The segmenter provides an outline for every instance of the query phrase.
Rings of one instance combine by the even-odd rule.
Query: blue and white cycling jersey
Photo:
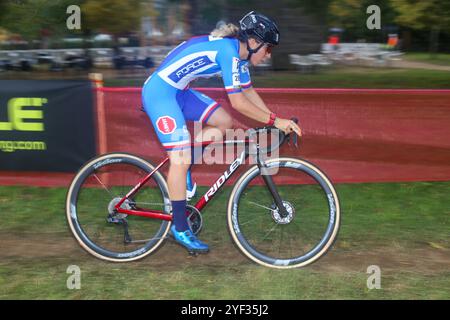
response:
[[[142,94],[144,108],[151,120],[160,141],[167,151],[189,148],[190,138],[189,133],[186,127],[185,120],[200,121],[206,124],[211,116],[220,106],[216,101],[201,93],[189,88],[189,83],[198,78],[208,78],[214,76],[222,76],[225,88],[228,94],[235,94],[252,87],[248,66],[248,61],[241,61],[239,57],[239,40],[232,38],[221,38],[210,36],[199,36],[184,42],[170,52],[155,72],[148,78],[143,87]]]
[[[181,44],[169,53],[169,54],[155,73],[165,82],[176,89],[182,90],[186,88],[191,81],[201,77],[205,78],[222,75],[224,85],[228,93],[234,93],[241,92],[241,88],[247,88],[251,86],[251,82],[248,67],[248,61],[241,61],[239,57],[239,40],[231,38],[222,38],[210,36],[195,37]]]

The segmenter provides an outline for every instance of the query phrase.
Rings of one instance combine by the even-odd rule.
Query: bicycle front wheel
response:
[[[162,243],[170,227],[170,222],[164,220],[117,213],[114,206],[146,176],[154,170],[154,166],[145,160],[129,154],[121,153],[114,153],[100,156],[90,161],[80,169],[71,184],[66,199],[66,214],[70,229],[75,238],[84,249],[96,257],[104,260],[116,262],[125,262],[132,261],[142,258],[155,251]],[[168,188],[165,180],[161,173],[157,171],[152,176],[148,182],[143,186],[129,199],[125,200],[121,207],[130,210],[144,210],[140,208],[161,211],[170,215],[171,209]]]
[[[317,260],[327,252],[336,238],[340,221],[340,208],[337,194],[332,184],[325,174],[312,164],[304,160],[292,158],[280,158],[267,161],[267,172],[273,180],[286,210],[285,215],[280,211],[264,181],[258,166],[254,166],[244,173],[240,178],[233,189],[229,200],[227,217],[229,230],[233,240],[241,252],[250,259],[264,266],[281,269],[303,267]]]

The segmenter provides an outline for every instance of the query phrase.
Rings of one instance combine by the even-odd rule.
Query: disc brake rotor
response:
[[[283,201],[283,204],[288,214],[286,217],[282,217],[282,216],[279,211],[279,210],[275,204],[272,204],[272,208],[271,213],[273,220],[278,224],[287,224],[291,222],[294,219],[295,215],[295,210],[293,206],[290,202],[286,201]]]

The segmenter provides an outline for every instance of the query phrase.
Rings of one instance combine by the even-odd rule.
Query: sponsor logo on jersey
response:
[[[177,83],[187,75],[193,73],[199,69],[207,65],[212,63],[212,62],[209,57],[205,55],[197,58],[188,62],[184,64],[180,67],[170,74],[168,76],[173,82]]]
[[[176,54],[182,57],[175,57],[173,61],[165,63],[166,66],[160,71],[158,73],[159,77],[170,85],[178,89],[185,89],[189,82],[198,77],[202,76],[209,76],[212,72],[217,73],[218,69],[220,70],[216,62],[216,58],[218,51],[201,51],[182,56],[183,52]],[[186,44],[187,47],[190,44]],[[204,75],[200,74],[204,72]]]
[[[156,122],[158,130],[162,133],[165,134],[170,134],[174,132],[176,128],[176,120],[169,116],[164,116],[159,118],[158,118]]]
[[[232,66],[232,86],[235,88],[240,88],[241,82],[240,84],[240,80],[239,67],[240,59],[236,57],[233,57]]]
[[[234,73],[239,72],[239,67],[240,59],[236,57],[233,57],[232,66],[232,72]]]

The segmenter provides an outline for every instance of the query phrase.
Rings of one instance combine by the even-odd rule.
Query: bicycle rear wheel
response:
[[[86,251],[98,258],[109,261],[120,262],[127,262],[143,258],[156,250],[162,243],[170,227],[170,222],[163,220],[116,213],[113,207],[149,173],[154,170],[154,166],[145,160],[129,154],[121,153],[114,153],[100,156],[90,161],[80,169],[71,184],[66,199],[66,214],[70,229],[75,238]],[[130,199],[126,199],[121,208],[137,210],[144,208],[152,210],[159,210],[170,215],[171,209],[168,188],[165,180],[161,173],[157,171],[152,176],[148,182]]]
[[[328,178],[316,167],[307,161],[291,158],[281,158],[267,161],[268,172],[275,183],[278,192],[288,213],[287,217],[282,215],[262,177],[260,169],[256,166],[251,168],[241,176],[231,193],[228,205],[228,227],[233,240],[241,252],[250,259],[264,266],[282,269],[286,268],[303,267],[317,260],[327,252],[335,240],[338,231],[340,220],[340,208],[337,193]]]

